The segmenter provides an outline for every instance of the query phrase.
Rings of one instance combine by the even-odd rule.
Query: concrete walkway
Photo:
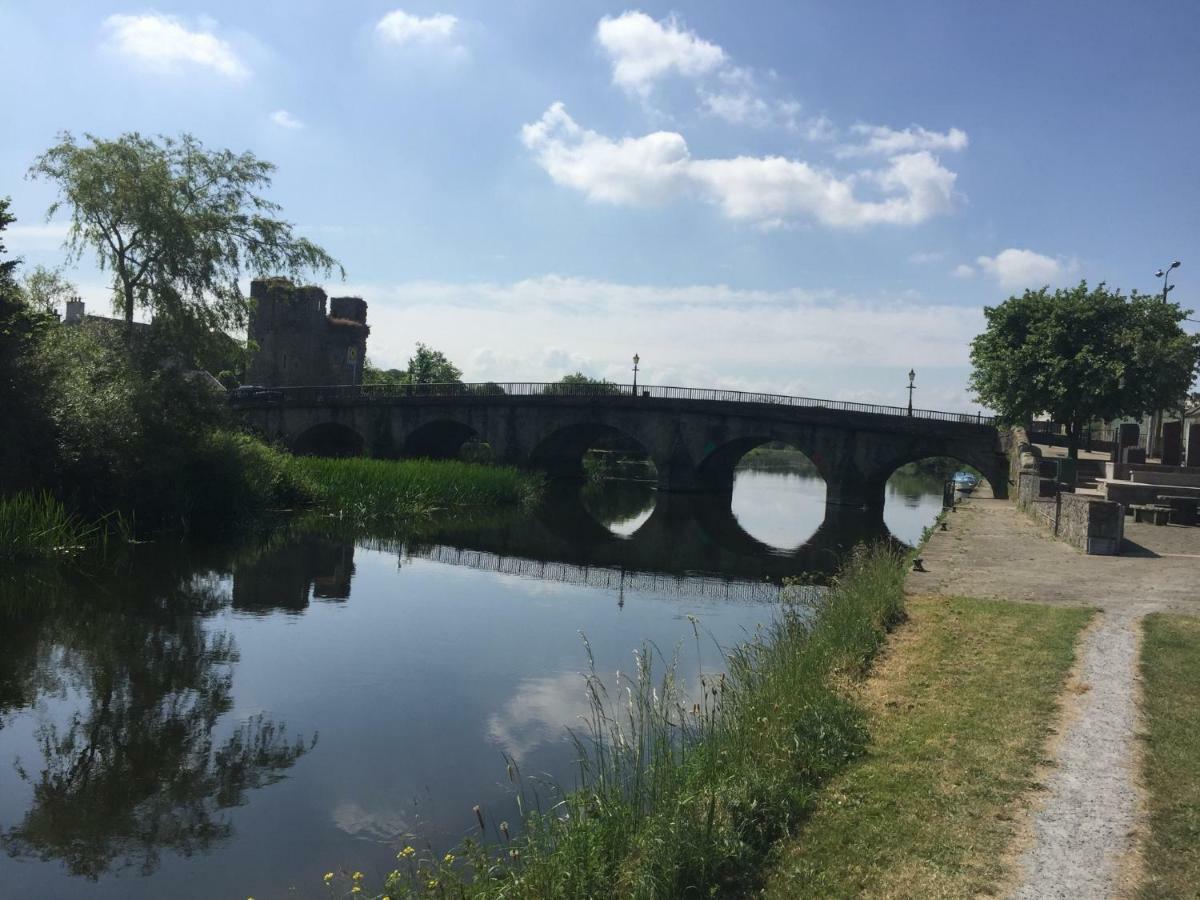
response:
[[[911,593],[1095,606],[1102,610],[1082,639],[1075,677],[1066,694],[1060,736],[1052,750],[1055,766],[1046,780],[1044,797],[1031,813],[1029,846],[1020,858],[1018,878],[1011,896],[1023,898],[1107,898],[1125,896],[1136,868],[1136,843],[1140,817],[1138,722],[1138,654],[1143,614],[1161,610],[1200,616],[1200,529],[1128,525],[1126,555],[1118,557],[1087,556],[1059,541],[1004,500],[974,499],[948,516],[948,531],[935,533],[922,555],[927,572],[911,574],[907,586]]]

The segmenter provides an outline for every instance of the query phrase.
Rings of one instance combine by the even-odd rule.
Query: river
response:
[[[635,650],[649,644],[687,680],[722,666],[719,648],[745,639],[771,618],[781,577],[832,571],[839,554],[858,539],[882,536],[883,528],[854,515],[826,521],[823,482],[802,472],[739,470],[731,501],[658,494],[644,484],[556,487],[536,513],[453,527],[403,544],[281,533],[223,548],[171,542],[139,547],[112,572],[74,566],[8,571],[0,587],[0,897],[227,897],[326,896],[320,876],[333,868],[359,869],[378,885],[405,841],[428,843],[439,853],[473,831],[477,804],[491,824],[517,819],[506,758],[531,790],[571,784],[573,751],[567,732],[587,710],[581,673],[587,668],[585,636],[599,673],[632,670]],[[942,506],[940,481],[918,477],[890,483],[883,524],[895,539],[914,543]]]

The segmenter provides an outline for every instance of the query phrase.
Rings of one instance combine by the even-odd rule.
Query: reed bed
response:
[[[864,751],[867,739],[863,713],[845,697],[846,682],[860,678],[901,613],[905,557],[883,546],[856,551],[828,588],[796,587],[771,626],[725,655],[723,672],[703,675],[698,685],[684,685],[676,676],[676,665],[652,647],[643,647],[635,670],[607,684],[593,670],[587,681],[592,715],[583,730],[574,735],[578,752],[577,784],[570,790],[529,783],[510,759],[508,770],[523,818],[518,829],[490,820],[485,809],[474,808],[478,836],[441,857],[408,845],[399,850],[397,867],[386,879],[382,892],[368,893],[361,874],[328,873],[325,880],[333,896],[499,898],[670,898],[739,896],[752,892],[777,841],[795,831],[811,810],[821,784]]]
[[[462,512],[496,507],[531,505],[540,497],[542,482],[540,477],[511,467],[487,465],[450,460],[389,460],[354,458],[297,457],[290,462],[294,471],[317,492],[323,504],[334,509],[340,519],[361,527],[386,527],[445,511]]]
[[[105,549],[113,539],[125,540],[130,539],[132,530],[127,521],[116,513],[95,522],[88,522],[78,515],[70,512],[53,495],[43,491],[25,491],[0,498],[0,559],[42,559],[69,554],[84,550]]]

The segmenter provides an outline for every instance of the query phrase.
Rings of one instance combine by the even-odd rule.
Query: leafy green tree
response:
[[[410,384],[461,384],[462,371],[447,359],[444,354],[418,341],[416,352],[408,361],[407,372]]]
[[[32,309],[45,312],[53,311],[61,304],[77,295],[75,287],[63,274],[61,269],[51,269],[44,266],[37,266],[23,277],[22,284],[26,302]]]
[[[1187,394],[1200,368],[1200,336],[1186,334],[1179,324],[1192,312],[1158,297],[1133,292],[1127,297],[1100,284],[1091,290],[1084,281],[1077,286],[1050,292],[1045,288],[1011,297],[999,306],[985,308],[987,330],[972,341],[971,358],[974,370],[969,381],[979,401],[997,411],[1002,419],[1016,424],[1044,412],[1066,427],[1070,457],[1076,458],[1081,431],[1092,422],[1141,416],[1156,408],[1171,407]]]
[[[210,151],[191,135],[151,139],[134,132],[109,141],[88,134],[82,145],[68,132],[34,162],[29,175],[54,182],[60,197],[49,209],[48,216],[65,207],[71,217],[67,248],[72,260],[89,250],[95,252],[102,269],[111,270],[116,304],[128,324],[138,308],[188,321],[206,329],[244,326],[248,303],[238,284],[243,275],[278,274],[295,277],[308,270],[329,273],[339,265],[323,248],[294,234],[292,225],[275,217],[281,208],[260,192],[270,184],[274,166],[248,152]]]
[[[33,485],[44,478],[53,443],[53,424],[47,412],[45,401],[51,374],[39,350],[55,322],[55,317],[49,310],[32,306],[16,276],[20,260],[8,256],[4,241],[4,232],[15,219],[9,212],[10,199],[0,197],[0,407],[4,412],[6,439],[0,442],[0,493]]]
[[[373,364],[369,358],[364,360],[363,375],[363,384],[372,385],[379,385],[396,386],[412,383],[407,370],[395,369],[381,369]]]
[[[544,390],[544,394],[581,395],[579,394],[612,395],[619,393],[619,387],[613,383],[606,380],[593,378],[580,372],[564,375],[558,382],[547,386]]]

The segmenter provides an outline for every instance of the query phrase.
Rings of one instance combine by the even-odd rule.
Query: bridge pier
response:
[[[886,492],[886,482],[866,478],[856,473],[843,472],[826,477],[826,508],[835,507],[872,510],[882,510],[885,504]]]

